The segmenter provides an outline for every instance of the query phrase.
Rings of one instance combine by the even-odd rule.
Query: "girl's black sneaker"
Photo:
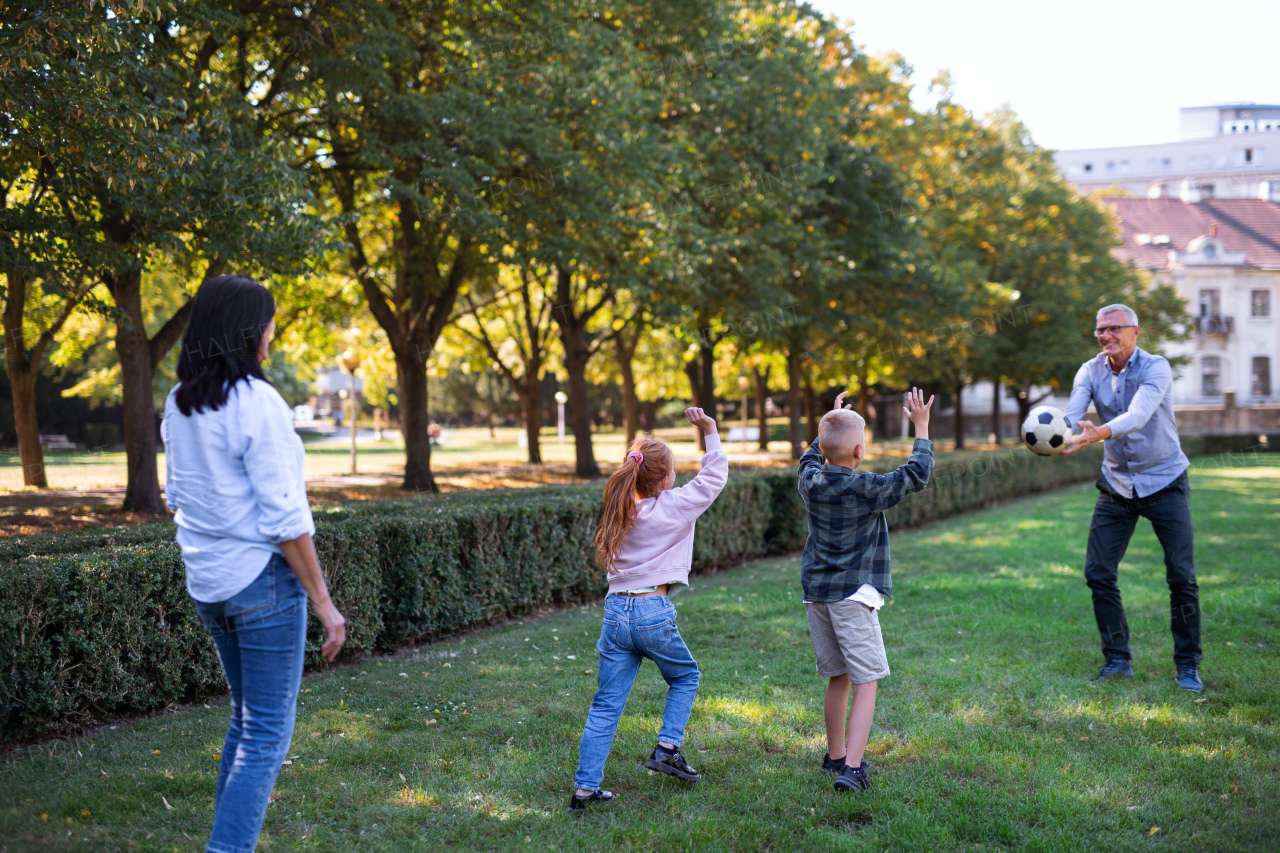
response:
[[[586,812],[588,805],[604,805],[612,802],[615,798],[614,793],[604,790],[599,790],[586,797],[580,797],[572,793],[568,809],[571,815],[582,816]]]
[[[833,785],[838,793],[845,793],[853,791],[866,791],[870,789],[870,784],[866,773],[865,764],[856,768],[846,765]]]
[[[702,780],[702,775],[684,761],[678,747],[674,750],[669,752],[661,748],[655,748],[645,765],[648,769],[674,776],[680,779],[691,782],[698,782]]]

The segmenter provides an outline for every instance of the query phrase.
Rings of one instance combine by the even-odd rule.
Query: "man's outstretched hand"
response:
[[[1067,455],[1078,451],[1094,443],[1105,440],[1111,437],[1111,431],[1108,425],[1097,427],[1089,420],[1083,420],[1078,422],[1082,432],[1067,438],[1060,455]]]

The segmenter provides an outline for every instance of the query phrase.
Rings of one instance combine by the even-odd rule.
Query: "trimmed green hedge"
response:
[[[149,711],[226,689],[213,647],[185,590],[184,573],[172,523],[137,528],[17,537],[0,545],[0,741],[80,729],[128,712]],[[333,598],[348,620],[347,657],[453,634],[522,614],[604,595],[606,576],[594,564],[594,538],[602,484],[596,485],[473,492],[419,500],[378,501],[316,510],[317,546]],[[1056,460],[1041,459],[1020,448],[993,453],[954,453],[941,456],[929,488],[889,511],[891,528],[913,526],[1017,496],[1097,477],[1101,452],[1094,449]],[[801,548],[807,530],[792,468],[734,472],[723,493],[699,522],[694,551],[694,573],[732,566],[762,554],[791,552]],[[308,662],[316,665],[322,629],[312,617],[308,635]],[[873,471],[893,468],[892,461],[871,464]]]

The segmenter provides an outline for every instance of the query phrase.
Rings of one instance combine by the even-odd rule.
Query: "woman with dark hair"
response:
[[[231,692],[231,718],[217,778],[213,832],[206,849],[211,853],[240,853],[254,850],[274,784],[291,740],[303,665],[308,599],[327,636],[320,654],[332,662],[345,642],[345,621],[330,599],[312,539],[315,528],[306,495],[303,471],[305,454],[286,402],[264,376],[261,364],[268,357],[275,307],[271,293],[254,279],[221,275],[200,286],[178,360],[179,383],[167,397],[162,425],[167,464],[166,500],[174,515],[190,593],[217,649]]]

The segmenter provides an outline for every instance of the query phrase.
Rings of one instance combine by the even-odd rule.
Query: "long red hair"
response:
[[[635,523],[636,510],[635,501],[639,498],[655,497],[662,491],[665,480],[674,467],[673,453],[668,445],[657,439],[637,439],[632,444],[619,469],[609,478],[604,491],[604,506],[601,521],[595,539],[597,564],[614,574],[614,564],[626,535]],[[639,453],[644,461],[638,463],[632,453]]]

